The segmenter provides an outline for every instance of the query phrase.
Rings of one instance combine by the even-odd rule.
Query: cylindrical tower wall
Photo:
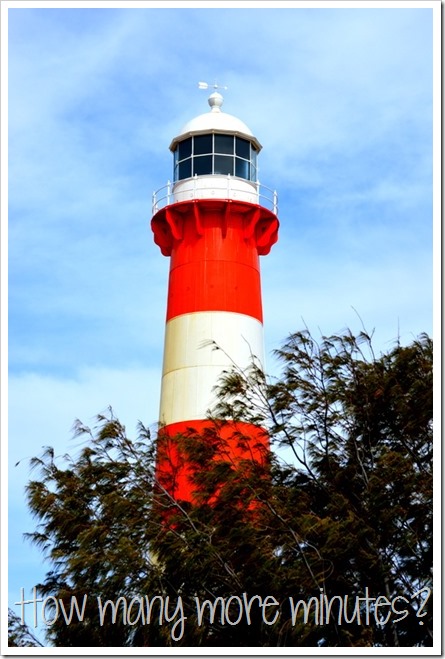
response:
[[[259,262],[259,253],[266,253],[276,239],[278,224],[276,217],[265,209],[245,203],[235,203],[231,200],[196,200],[192,202],[173,205],[162,210],[152,220],[155,238],[165,254],[171,257],[169,279],[160,420],[163,425],[184,421],[204,419],[215,402],[214,388],[222,372],[233,365],[245,369],[255,358],[260,365],[264,365],[261,288]]]
[[[191,428],[199,432],[209,427],[209,414],[218,402],[215,390],[223,373],[233,366],[244,370],[254,363],[264,367],[263,324],[259,255],[267,254],[277,238],[278,220],[273,213],[260,206],[230,199],[195,200],[173,204],[159,211],[152,220],[155,241],[165,255],[170,256],[170,266],[160,411],[161,435],[164,439],[162,454],[158,459],[158,478],[172,490],[175,497],[192,498],[187,468],[177,468],[180,462],[176,445],[165,439]],[[262,429],[242,423],[242,432],[252,438],[251,452],[258,462],[267,455],[268,441]],[[236,462],[245,454],[233,441],[228,456]],[[176,472],[173,486],[170,481],[172,468]]]

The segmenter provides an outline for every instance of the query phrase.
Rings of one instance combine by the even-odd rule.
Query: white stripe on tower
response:
[[[247,315],[224,311],[190,312],[173,318],[167,322],[166,329],[160,414],[160,422],[164,427],[176,422],[200,420],[205,419],[218,400],[214,388],[219,383],[222,373],[233,366],[245,370],[253,361],[264,369],[263,326],[259,320]]]

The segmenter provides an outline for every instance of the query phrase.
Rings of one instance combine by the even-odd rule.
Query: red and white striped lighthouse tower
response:
[[[164,256],[170,256],[170,267],[160,411],[160,440],[169,441],[169,449],[160,447],[158,455],[158,477],[175,499],[193,501],[193,490],[187,468],[179,466],[171,441],[189,428],[200,431],[209,426],[208,413],[216,402],[214,389],[223,371],[235,364],[241,368],[249,367],[253,357],[264,366],[263,325],[259,256],[268,254],[278,235],[277,194],[259,184],[257,158],[262,146],[246,125],[237,118],[220,110],[224,98],[215,90],[208,99],[210,110],[188,122],[170,145],[174,158],[173,181],[153,195],[153,216],[151,224],[155,241]],[[259,437],[264,446],[268,441],[258,427],[245,424],[242,431],[256,447]],[[246,450],[234,443],[229,449],[233,460],[246,457]],[[255,449],[249,453],[253,459],[262,459],[259,451]]]

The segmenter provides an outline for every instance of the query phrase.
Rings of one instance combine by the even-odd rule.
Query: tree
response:
[[[39,640],[35,637],[29,629],[11,609],[8,609],[8,643],[9,647],[43,647]]]
[[[283,365],[282,376],[269,383],[255,364],[245,373],[235,366],[222,377],[214,424],[200,437],[192,429],[174,441],[191,466],[199,503],[176,502],[157,484],[155,471],[156,441],[140,423],[136,440],[131,440],[112,412],[99,416],[93,431],[77,422],[74,435],[87,440],[77,459],[66,456],[62,467],[51,448],[31,464],[41,472],[27,487],[29,507],[41,524],[29,538],[43,549],[51,568],[39,590],[43,597],[54,596],[69,609],[72,596],[87,597],[82,621],[66,623],[61,614],[48,630],[49,641],[58,646],[414,646],[432,645],[430,594],[432,583],[432,341],[424,334],[407,347],[397,345],[386,354],[376,357],[368,334],[325,337],[318,343],[307,330],[291,335],[277,354]],[[272,453],[269,464],[233,463],[224,458],[225,419],[236,434],[236,422],[265,422],[273,444],[293,457],[285,463]],[[101,623],[99,610],[108,599],[117,604],[114,625],[109,604]],[[248,441],[239,432],[236,441]]]

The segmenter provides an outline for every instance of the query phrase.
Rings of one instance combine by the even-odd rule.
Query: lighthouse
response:
[[[209,110],[187,122],[170,144],[173,160],[173,180],[153,194],[153,216],[151,222],[155,242],[170,261],[160,408],[157,471],[158,480],[174,499],[194,502],[193,476],[178,447],[179,438],[191,429],[202,434],[213,424],[208,415],[217,403],[215,391],[222,375],[233,367],[246,370],[253,361],[264,370],[263,318],[259,256],[267,255],[278,237],[277,194],[259,183],[258,160],[261,144],[244,122],[222,110],[223,97],[216,89],[208,98]],[[224,424],[228,459],[235,463],[243,458],[262,462],[269,447],[266,433],[256,425],[235,421]],[[235,439],[241,433],[248,440],[242,444]]]

